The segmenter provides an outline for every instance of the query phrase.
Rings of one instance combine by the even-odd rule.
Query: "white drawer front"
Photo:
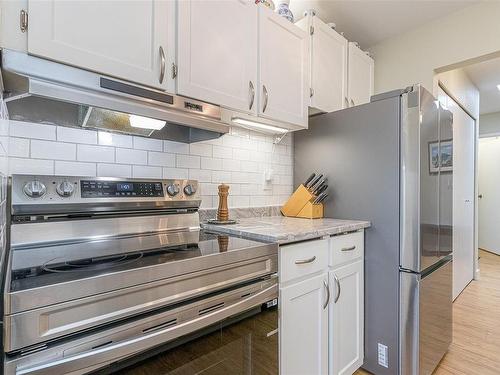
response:
[[[364,253],[364,232],[362,231],[352,233],[343,235],[333,236],[331,237],[329,266],[334,267],[346,264],[363,257]]]
[[[328,239],[322,239],[303,242],[295,244],[280,246],[280,260],[279,264],[280,272],[280,282],[284,282],[303,276],[311,274],[326,269],[328,266]]]

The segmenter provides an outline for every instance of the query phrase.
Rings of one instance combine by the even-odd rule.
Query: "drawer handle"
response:
[[[352,251],[356,249],[356,246],[352,246],[350,247],[342,248],[341,251]]]
[[[302,264],[306,264],[314,262],[316,260],[316,256],[314,256],[308,259],[297,260],[296,259],[295,264],[299,265]]]

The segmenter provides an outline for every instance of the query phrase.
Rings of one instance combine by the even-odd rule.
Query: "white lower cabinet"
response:
[[[364,348],[364,277],[363,259],[336,269],[329,272],[329,281],[332,292],[332,296],[329,308],[329,359],[330,365],[329,374],[342,375],[352,374],[363,364]]]
[[[312,375],[327,374],[328,370],[328,305],[328,292],[327,288],[328,274],[324,273],[280,289],[281,310],[280,325],[280,374],[285,375]]]

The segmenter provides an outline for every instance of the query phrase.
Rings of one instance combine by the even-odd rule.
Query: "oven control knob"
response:
[[[179,186],[176,184],[171,184],[167,186],[167,192],[169,196],[176,196],[180,191]]]
[[[68,181],[62,181],[56,188],[56,190],[59,196],[64,197],[69,197],[73,194],[74,190],[74,187],[72,183]]]
[[[24,193],[29,197],[34,198],[39,198],[43,196],[46,192],[46,186],[41,182],[37,180],[33,180],[25,184],[23,188]]]
[[[190,184],[189,184],[185,186],[183,190],[184,190],[184,193],[188,196],[190,196],[196,193],[196,187],[194,185]]]

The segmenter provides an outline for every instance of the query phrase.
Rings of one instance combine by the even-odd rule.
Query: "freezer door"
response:
[[[452,263],[450,258],[445,258],[427,274],[418,274],[401,272],[400,279],[401,294],[400,319],[400,362],[401,366],[399,374],[410,375],[430,375],[445,354],[452,340]]]
[[[439,122],[439,104],[430,93],[418,86],[414,91],[402,96],[401,145],[401,247],[400,263],[401,268],[419,273],[439,261],[442,257],[439,252],[439,194],[440,171],[439,164],[440,129]]]

